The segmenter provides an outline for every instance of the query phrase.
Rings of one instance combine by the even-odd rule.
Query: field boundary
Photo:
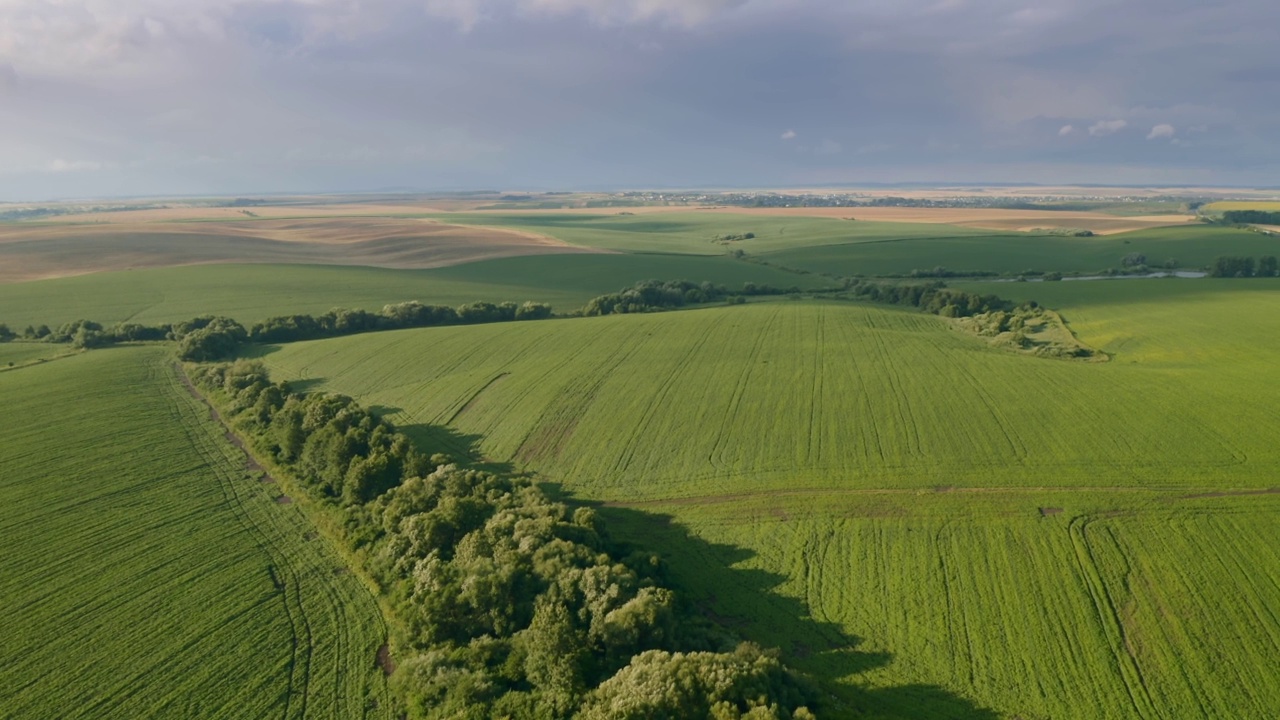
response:
[[[189,436],[211,464],[242,465],[245,474],[239,479],[216,472],[224,494],[247,530],[258,537],[263,551],[272,559],[267,571],[280,594],[293,629],[294,651],[285,718],[306,718],[311,701],[326,699],[338,715],[352,717],[384,716],[393,706],[385,681],[372,688],[366,683],[375,676],[386,678],[380,668],[380,650],[386,645],[387,619],[378,597],[360,577],[358,593],[365,595],[377,625],[365,628],[370,647],[364,649],[355,634],[362,628],[349,627],[348,603],[359,598],[351,595],[351,585],[340,578],[351,573],[349,559],[335,547],[326,533],[314,533],[318,526],[310,513],[302,512],[299,523],[282,516],[281,499],[290,495],[271,496],[271,486],[279,481],[258,460],[208,399],[195,386],[180,363],[167,363],[171,391],[179,413],[191,421],[183,424]],[[280,542],[295,533],[302,537],[294,541],[302,553],[287,553]],[[335,634],[329,638],[317,624],[325,626]],[[305,499],[285,484],[276,486]],[[313,544],[317,536],[325,538],[321,547]],[[207,411],[207,419],[201,418],[200,407]],[[300,533],[299,524],[312,530]],[[215,428],[224,431],[219,438]]]

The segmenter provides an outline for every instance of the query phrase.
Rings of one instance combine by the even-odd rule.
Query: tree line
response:
[[[1210,265],[1208,274],[1212,277],[1226,278],[1277,277],[1280,273],[1280,268],[1276,256],[1265,256],[1255,259],[1251,257],[1235,256],[1218,256]]]
[[[47,326],[27,327],[18,334],[0,324],[0,342],[16,338],[62,343],[88,349],[126,342],[169,340],[177,343],[179,359],[196,362],[207,362],[233,358],[245,343],[279,343],[328,338],[373,331],[547,319],[555,316],[550,305],[536,302],[512,303],[476,302],[455,307],[411,301],[384,306],[380,311],[337,308],[318,316],[295,314],[272,317],[247,327],[233,319],[219,316],[204,316],[177,323],[148,326],[135,323],[122,323],[107,327],[93,321],[77,320],[52,329]],[[583,307],[559,317],[576,317],[655,312],[714,302],[743,303],[748,296],[800,295],[799,287],[783,288],[746,282],[738,292],[710,282],[644,280],[620,291],[595,297]],[[854,297],[888,304],[907,305],[948,317],[964,317],[1000,309],[1009,309],[1013,305],[993,295],[983,296],[947,288],[941,281],[922,284],[897,284],[854,278],[846,279],[835,297]],[[1274,267],[1274,258],[1263,258],[1257,267]]]
[[[734,292],[724,286],[706,282],[696,283],[685,280],[666,281],[646,280],[614,293],[605,294],[592,299],[574,315],[591,316],[652,312],[717,301],[744,302],[744,296],[793,294],[801,292],[795,287],[786,289],[746,282],[740,291]]]
[[[1276,212],[1255,210],[1233,210],[1224,212],[1222,217],[1224,222],[1232,224],[1251,224],[1280,225],[1280,212]]]
[[[551,306],[528,301],[522,304],[477,302],[455,307],[406,302],[385,306],[379,313],[356,309],[335,309],[319,316],[297,314],[273,317],[246,328],[234,319],[217,316],[203,316],[182,322],[149,326],[133,323],[122,323],[107,327],[89,320],[76,320],[51,329],[48,325],[28,326],[20,333],[14,333],[5,325],[0,325],[0,341],[19,339],[71,344],[79,348],[96,348],[124,342],[155,341],[176,341],[180,360],[200,362],[231,358],[244,343],[274,343],[325,338],[381,330],[542,319],[552,317]]]
[[[946,317],[967,317],[995,311],[1007,311],[1013,309],[1013,303],[993,295],[982,295],[950,288],[940,281],[917,284],[894,284],[854,278],[844,280],[844,292],[837,296],[848,296],[880,303],[914,307],[926,312]],[[1039,307],[1034,301],[1028,301],[1025,305],[1032,308]]]
[[[342,517],[341,538],[377,584],[393,611],[398,665],[390,680],[412,718],[649,718],[653,717],[810,718],[816,695],[808,682],[781,663],[776,653],[742,642],[684,606],[667,582],[662,561],[654,554],[610,542],[605,525],[593,509],[555,502],[529,480],[460,468],[442,454],[419,450],[393,426],[347,397],[320,393],[298,394],[285,383],[272,382],[261,364],[245,361],[195,367],[192,378],[222,406],[229,421],[251,438],[256,451],[286,471],[314,499]]]
[[[386,305],[379,311],[337,308],[320,315],[295,314],[272,317],[247,327],[228,317],[204,316],[178,323],[149,326],[133,323],[121,323],[108,327],[90,320],[75,320],[52,329],[48,325],[29,326],[19,333],[0,323],[0,342],[17,339],[71,344],[79,348],[97,348],[124,342],[172,340],[179,343],[179,359],[201,362],[232,358],[243,343],[279,343],[328,338],[373,331],[547,319],[555,316],[550,305],[537,302],[475,302],[454,307],[412,301]],[[723,300],[742,302],[743,296],[799,293],[798,287],[785,290],[747,282],[737,294],[720,285],[706,282],[644,280],[622,290],[593,298],[582,308],[566,314],[562,317],[574,317],[657,311]]]

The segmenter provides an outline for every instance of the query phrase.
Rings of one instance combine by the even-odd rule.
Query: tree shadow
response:
[[[805,603],[780,591],[791,578],[781,574],[744,565],[756,556],[751,549],[706,540],[693,533],[672,515],[580,499],[556,483],[538,482],[547,496],[568,506],[593,508],[602,520],[611,542],[624,552],[639,550],[657,553],[664,561],[665,580],[689,610],[735,637],[780,650],[785,663],[814,679],[822,698],[815,711],[822,718],[854,717],[899,720],[930,718],[937,720],[998,720],[1001,715],[941,686],[918,684],[884,687],[866,687],[857,676],[888,665],[894,660],[890,652],[859,650],[862,640],[835,623],[814,618]],[[537,477],[531,473],[518,473],[512,463],[492,461],[480,452],[481,435],[462,433],[451,427],[427,424],[411,424],[397,427],[424,453],[444,452],[460,466],[510,476]],[[378,407],[375,412],[397,412],[398,408]]]
[[[512,463],[493,460],[484,456],[480,449],[480,444],[483,439],[482,435],[462,433],[448,426],[425,424],[396,425],[397,430],[407,435],[417,448],[430,454],[441,453],[449,456],[450,460],[460,467],[509,476],[527,476],[517,471]]]
[[[308,394],[320,390],[322,385],[326,382],[326,378],[304,378],[287,381],[287,385],[291,391],[302,394]]]
[[[846,632],[840,625],[814,618],[805,603],[778,591],[789,577],[762,569],[741,567],[756,554],[747,548],[708,541],[695,535],[670,515],[582,500],[553,483],[539,483],[545,493],[563,503],[594,508],[606,525],[610,540],[625,548],[656,552],[664,559],[669,582],[692,610],[739,637],[779,649],[786,663],[816,680],[825,700],[816,710],[821,717],[857,717],[889,720],[925,718],[964,720],[996,720],[1002,716],[940,686],[918,684],[878,688],[860,687],[856,676],[892,663],[891,653],[859,650],[863,639]]]

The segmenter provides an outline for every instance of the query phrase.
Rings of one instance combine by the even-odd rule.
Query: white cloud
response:
[[[603,25],[616,25],[640,22],[656,22],[688,28],[703,24],[723,12],[745,4],[746,0],[427,0],[426,5],[429,14],[454,20],[464,29],[470,29],[483,20],[508,14],[529,15],[541,14],[562,15],[580,13]]]
[[[797,137],[797,133],[793,130],[790,129],[781,134],[781,140],[787,141],[795,139]]]
[[[1120,119],[1115,120],[1108,120],[1100,121],[1091,126],[1088,131],[1091,136],[1105,136],[1110,135],[1123,129],[1128,125],[1127,121]]]
[[[1170,124],[1162,123],[1154,126],[1146,138],[1149,140],[1173,138],[1176,132],[1174,127]]]
[[[68,161],[61,159],[55,159],[46,166],[46,171],[53,173],[80,172],[100,170],[102,166],[100,163],[89,161]]]
[[[1061,138],[1067,136],[1074,134],[1075,130],[1073,125],[1068,124],[1063,126],[1059,129],[1058,134]]]

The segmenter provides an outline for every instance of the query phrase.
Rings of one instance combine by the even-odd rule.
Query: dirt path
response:
[[[255,459],[246,446],[243,440],[231,430],[229,424],[225,421],[217,410],[199,391],[181,366],[175,362],[175,369],[180,380],[191,395],[205,405],[209,412],[210,418],[219,423],[224,429],[225,439],[239,449],[244,455],[244,466],[247,471],[262,473],[262,483],[272,483],[276,482],[269,472]]]

